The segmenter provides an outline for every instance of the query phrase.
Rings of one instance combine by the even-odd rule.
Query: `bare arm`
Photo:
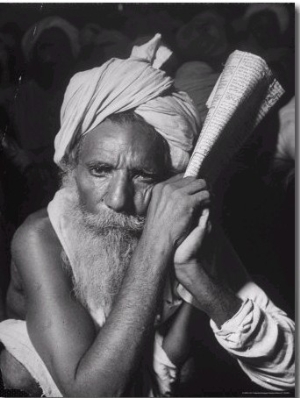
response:
[[[181,367],[188,358],[189,358],[192,346],[191,333],[191,329],[193,318],[193,311],[195,311],[194,307],[188,303],[184,302],[180,308],[166,334],[166,336],[163,341],[162,348],[164,349],[172,363],[178,367]]]
[[[222,230],[216,227],[213,231],[208,231],[208,227],[209,223],[208,219],[209,211],[205,210],[199,220],[198,225],[176,252],[174,262],[176,275],[178,279],[182,284],[192,295],[197,302],[197,307],[206,313],[220,327],[236,313],[241,306],[242,301],[235,293],[251,279],[236,254],[224,237]],[[184,248],[184,243],[188,249]],[[189,256],[185,255],[190,252]]]
[[[207,227],[208,215],[209,214],[207,209],[202,213],[198,224],[176,251],[174,259],[175,272],[178,279],[186,289],[185,294],[182,298],[188,302],[197,303],[197,308],[203,311],[220,326],[234,315],[238,310],[242,304],[242,300],[234,294],[234,293],[249,280],[249,276],[243,267],[242,267],[238,258],[233,251],[228,249],[224,251],[221,247],[221,240],[216,241]],[[162,346],[171,362],[179,368],[189,356],[191,348],[191,342],[190,331],[195,318],[192,315],[195,310],[185,302],[174,320],[167,333],[164,334],[164,338]],[[219,251],[223,252],[221,256],[214,256]],[[221,258],[221,263],[215,261],[216,257]],[[180,289],[181,294],[184,289]],[[234,290],[230,289],[230,285]]]
[[[17,319],[25,319],[26,315],[26,300],[24,291],[19,273],[14,262],[12,260],[11,265],[11,278],[6,297],[6,311],[8,318]]]
[[[282,311],[274,305],[266,295],[250,278],[233,249],[220,229],[216,233],[215,255],[212,263],[201,261],[188,263],[180,265],[177,270],[182,283],[190,292],[196,300],[196,306],[206,312],[211,319],[211,326],[219,343],[238,360],[240,365],[247,375],[259,385],[272,390],[281,390],[293,388],[295,379],[294,332],[294,322]]]
[[[60,264],[60,246],[47,218],[38,223],[34,222],[19,230],[14,240],[14,257],[21,274],[28,299],[27,321],[29,333],[33,343],[49,370],[56,383],[64,395],[79,396],[87,395],[98,396],[117,396],[122,394],[140,360],[147,337],[153,323],[165,278],[168,265],[174,254],[174,250],[182,241],[188,232],[193,214],[191,210],[199,206],[203,198],[203,184],[193,179],[188,180],[177,177],[168,184],[158,184],[153,191],[144,231],[133,257],[112,311],[101,331],[97,334],[90,316],[80,304],[76,302],[70,293],[72,286],[70,281],[64,273]]]

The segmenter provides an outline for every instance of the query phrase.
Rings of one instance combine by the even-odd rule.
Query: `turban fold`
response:
[[[61,111],[61,128],[55,139],[55,152],[54,161],[63,169],[66,158],[70,155],[75,144],[81,136],[86,134],[92,130],[109,116],[113,114],[132,110],[155,128],[157,132],[165,138],[169,145],[173,168],[182,170],[186,166],[196,138],[200,130],[200,120],[197,109],[186,93],[176,91],[173,85],[173,80],[162,71],[156,68],[164,62],[164,53],[168,58],[170,51],[160,47],[161,35],[156,35],[150,42],[139,48],[135,47],[130,58],[124,60],[112,58],[100,67],[78,73],[71,79],[66,91]]]

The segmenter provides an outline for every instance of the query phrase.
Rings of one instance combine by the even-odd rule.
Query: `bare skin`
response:
[[[171,266],[175,265],[175,271],[179,281],[203,304],[203,310],[219,325],[231,318],[240,306],[240,300],[207,273],[199,262],[198,256],[207,227],[200,223],[193,229],[194,218],[202,214],[203,207],[207,205],[209,197],[205,181],[193,178],[182,178],[181,174],[162,182],[160,172],[163,160],[156,156],[158,152],[150,136],[140,134],[132,125],[119,126],[110,122],[104,122],[86,136],[75,173],[81,198],[89,212],[96,213],[101,203],[116,211],[146,216],[146,223],[143,232],[112,310],[104,326],[97,332],[91,317],[85,308],[71,295],[73,284],[61,266],[61,245],[53,229],[46,212],[42,211],[28,218],[15,235],[12,248],[14,260],[26,299],[26,320],[30,338],[49,370],[58,387],[64,396],[118,396],[123,394],[128,383],[138,367],[161,300],[166,275]],[[177,364],[181,364],[188,349],[188,333],[189,311],[185,312],[188,307],[184,305],[164,341],[164,347],[169,358]],[[11,311],[23,311],[11,301]]]

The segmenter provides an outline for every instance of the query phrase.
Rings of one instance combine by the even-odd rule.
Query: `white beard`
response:
[[[68,209],[69,215],[71,217],[73,230],[76,242],[74,242],[75,255],[76,261],[72,264],[74,291],[76,297],[87,309],[103,309],[105,316],[108,316],[113,306],[114,300],[120,289],[131,259],[144,225],[144,218],[124,215],[113,211],[109,209],[104,205],[100,213],[96,215],[87,212],[79,203],[79,197],[75,180],[69,176],[64,181],[63,186],[68,188],[74,190],[74,205]]]

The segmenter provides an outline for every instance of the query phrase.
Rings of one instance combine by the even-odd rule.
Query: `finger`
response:
[[[180,189],[187,186],[196,180],[196,178],[194,177],[189,177],[189,180],[188,180],[184,178],[180,177],[180,178],[172,180],[173,181],[169,180],[168,179],[167,183],[174,188],[176,188]]]
[[[197,180],[193,180],[186,185],[181,188],[181,192],[184,193],[191,195],[192,195],[203,190],[207,190],[207,185],[205,180],[201,179],[195,179]],[[183,179],[186,180],[186,179],[187,178]]]
[[[161,184],[162,188],[164,185],[165,187],[169,186],[173,188],[174,189],[179,189],[185,187],[197,179],[195,177],[183,178],[183,173],[182,173],[180,174],[179,174],[170,178],[170,179],[163,181]]]
[[[204,228],[209,233],[211,232],[212,228],[212,224],[210,220],[209,219],[210,212],[208,208],[205,208],[202,212],[202,214],[199,219],[198,223],[199,227]]]
[[[185,194],[192,194],[203,189],[205,189],[206,185],[206,184],[205,180],[201,179],[197,179],[196,177],[185,177],[187,178],[182,178],[178,180],[172,182],[170,185],[174,188],[180,189],[181,192]]]
[[[200,249],[204,238],[207,231],[209,220],[208,222],[209,213],[208,209],[204,209],[203,213],[199,219],[198,224],[189,234],[183,242],[183,243],[188,251],[190,252],[190,256],[196,255]]]
[[[199,217],[198,226],[203,229],[204,229],[208,227],[208,223],[209,215],[210,213],[208,208],[205,208],[202,212],[201,216]]]
[[[183,180],[183,177],[184,173],[181,173],[177,174],[171,177],[164,182],[171,183],[178,181]]]
[[[198,245],[196,246],[200,246],[204,237],[204,236],[207,231],[209,223],[209,209],[205,208],[202,213],[200,217],[199,216],[198,226],[192,231],[190,235],[194,239],[198,242]]]
[[[210,201],[210,195],[209,191],[205,190],[203,190],[201,191],[196,193],[191,196],[192,202],[195,207],[196,208],[201,206],[206,207],[209,205]]]

